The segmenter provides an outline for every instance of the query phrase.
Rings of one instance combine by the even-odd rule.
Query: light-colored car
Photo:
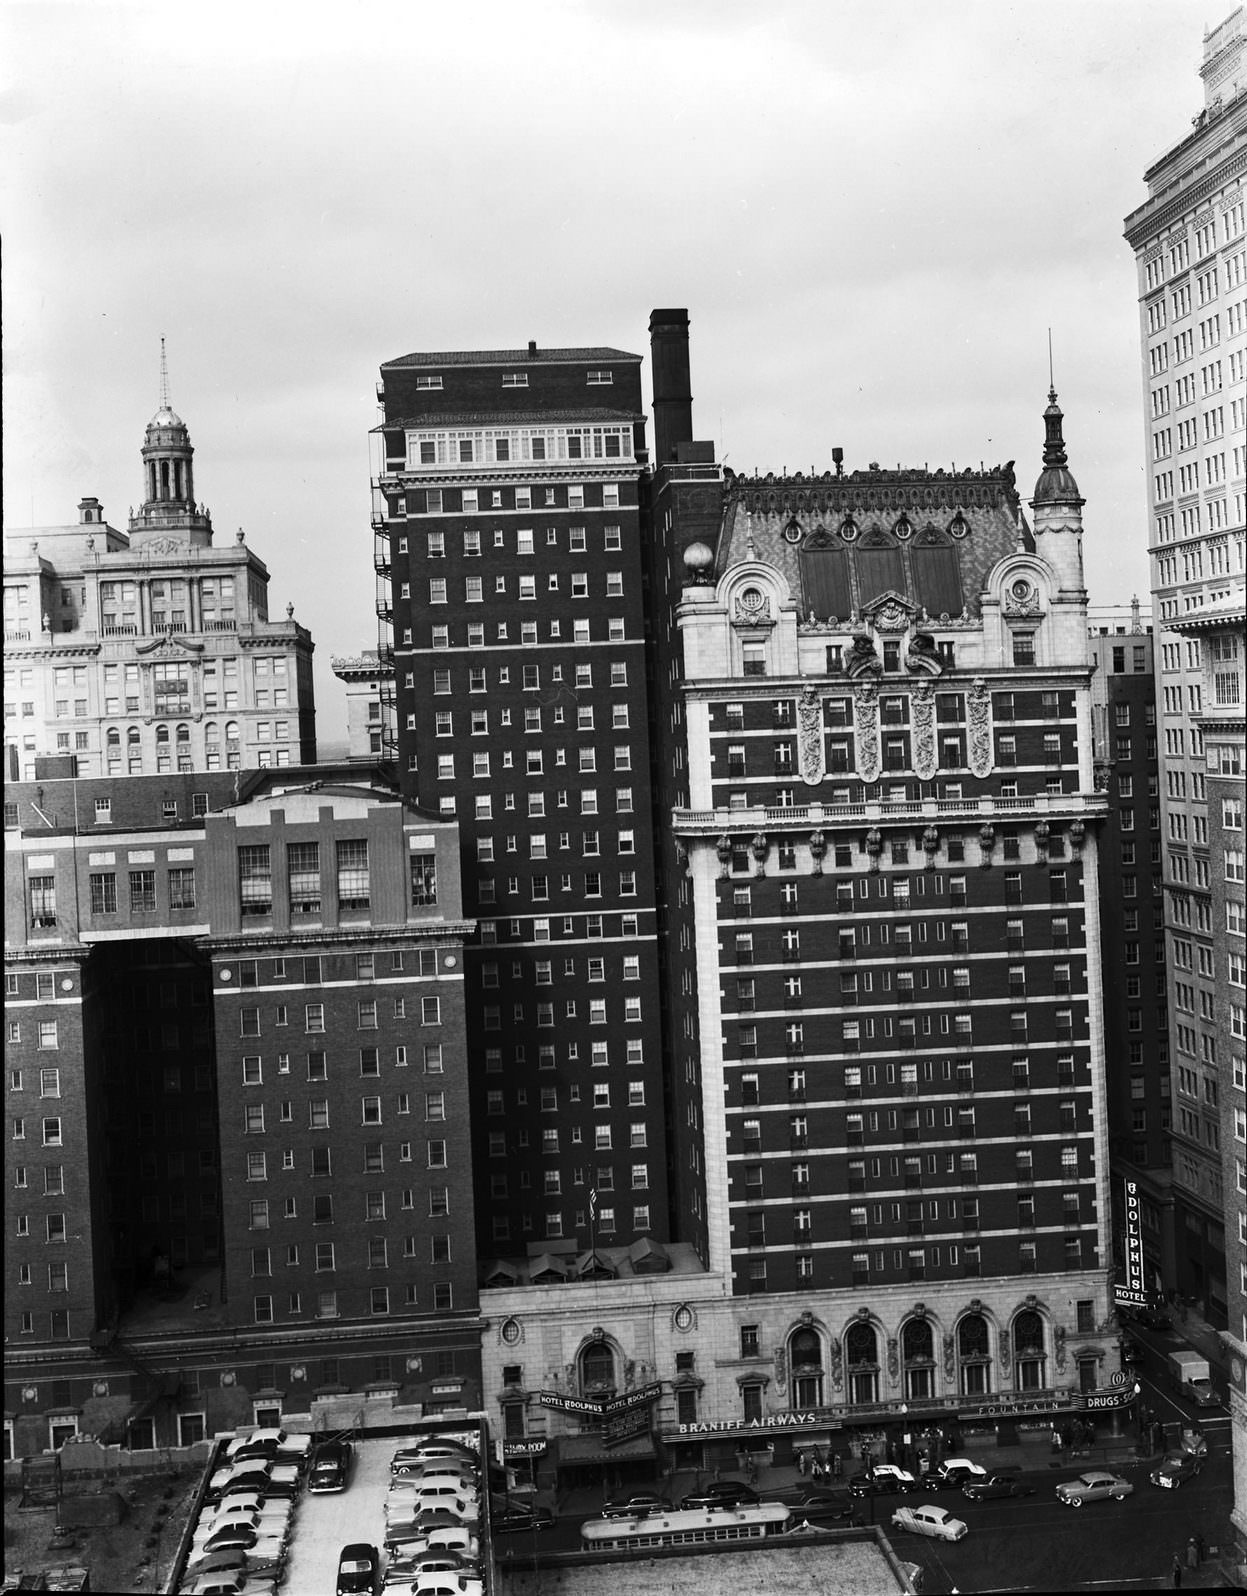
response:
[[[891,1520],[893,1527],[933,1538],[955,1542],[964,1538],[968,1532],[968,1526],[941,1507],[932,1504],[913,1507],[905,1506],[894,1511]]]
[[[1088,1470],[1073,1480],[1064,1482],[1056,1487],[1056,1495],[1060,1501],[1069,1506],[1080,1506],[1085,1502],[1111,1498],[1120,1501],[1134,1492],[1134,1485],[1127,1480],[1104,1470]]]
[[[986,1478],[987,1470],[967,1457],[952,1457],[940,1463],[934,1472],[934,1482],[943,1485],[962,1487],[971,1480]]]

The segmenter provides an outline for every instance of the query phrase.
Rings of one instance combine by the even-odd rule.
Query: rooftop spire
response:
[[[1066,467],[1068,463],[1062,431],[1063,414],[1057,402],[1057,395],[1054,387],[1050,387],[1048,398],[1049,402],[1044,414],[1045,428],[1045,441],[1043,453],[1043,464],[1045,469]]]
[[[160,365],[160,382],[159,409],[164,410],[171,408],[170,403],[169,388],[166,353],[165,339],[162,335],[160,342],[161,346]]]

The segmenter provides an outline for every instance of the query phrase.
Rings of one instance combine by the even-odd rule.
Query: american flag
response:
[[[595,1188],[591,1188],[589,1195],[589,1211],[591,1222],[596,1219],[597,1205],[597,1192]]]

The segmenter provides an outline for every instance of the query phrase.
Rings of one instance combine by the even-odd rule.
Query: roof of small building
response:
[[[382,363],[381,370],[437,366],[479,366],[499,364],[542,363],[546,364],[577,363],[592,360],[619,360],[640,363],[641,356],[608,346],[590,346],[565,348],[531,348],[473,351],[414,352]]]
[[[571,408],[563,405],[554,408],[526,407],[521,411],[482,412],[478,411],[430,411],[411,416],[390,419],[371,430],[381,432],[402,428],[507,426],[542,424],[553,425],[565,424],[578,425],[597,423],[630,424],[643,418],[640,412],[602,407],[585,407]]]

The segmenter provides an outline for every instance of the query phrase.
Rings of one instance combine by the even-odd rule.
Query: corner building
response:
[[[611,348],[540,350],[412,354],[381,366],[383,422],[374,432],[373,482],[382,665],[393,665],[400,780],[419,806],[459,825],[464,873],[464,914],[479,921],[479,937],[467,951],[466,988],[479,1237],[482,1254],[623,1244],[669,1235],[652,854],[639,493],[644,460],[639,357]]]

